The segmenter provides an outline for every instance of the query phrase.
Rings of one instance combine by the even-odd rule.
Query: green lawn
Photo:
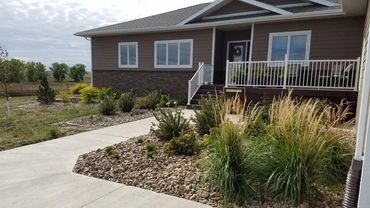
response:
[[[62,136],[63,134],[54,124],[58,122],[67,121],[79,117],[98,113],[98,109],[90,105],[71,106],[67,106],[60,108],[55,108],[44,110],[22,110],[18,108],[19,105],[36,102],[36,97],[17,97],[11,98],[11,120],[7,119],[5,112],[5,98],[1,97],[0,100],[0,150],[4,150],[52,139]]]

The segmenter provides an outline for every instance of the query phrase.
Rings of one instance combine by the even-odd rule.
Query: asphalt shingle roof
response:
[[[180,23],[184,20],[210,4],[211,3],[204,3],[180,9],[143,18],[112,25],[102,27],[84,31],[76,34],[82,36],[87,33],[96,33],[105,32],[120,31],[127,30],[142,29],[149,28],[164,27],[175,26]]]

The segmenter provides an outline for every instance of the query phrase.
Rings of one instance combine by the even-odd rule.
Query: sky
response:
[[[84,38],[74,36],[73,34],[80,31],[148,16],[197,4],[212,1],[210,0],[0,0],[0,46],[8,50],[9,58],[18,58],[27,61],[39,61],[48,66],[55,62],[63,62],[72,65],[79,63],[86,65],[88,69],[91,69],[90,42]]]

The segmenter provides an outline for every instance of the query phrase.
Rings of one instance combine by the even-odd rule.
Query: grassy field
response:
[[[32,83],[28,82],[24,82],[20,83],[13,83],[9,85],[9,94],[12,96],[26,96],[35,95],[37,90],[39,86],[39,82]],[[48,72],[47,75],[50,87],[57,91],[63,90],[67,90],[76,84],[68,77],[62,82],[56,82],[54,78],[52,76],[50,72]],[[86,83],[90,83],[91,81],[91,72],[90,72],[85,75],[83,82]],[[0,94],[4,93],[3,92],[1,87],[0,90]]]
[[[15,97],[10,100],[11,106],[11,119],[7,119],[5,112],[5,98],[0,98],[0,150],[4,150],[52,139],[63,136],[63,133],[56,127],[53,124],[64,121],[67,121],[78,117],[96,114],[98,113],[98,109],[90,105],[68,106],[57,108],[51,108],[43,110],[23,110],[18,107],[20,105],[30,103],[36,103],[36,97]]]

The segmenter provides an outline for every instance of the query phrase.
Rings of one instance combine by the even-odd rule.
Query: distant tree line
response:
[[[36,82],[42,80],[46,75],[46,69],[45,65],[40,62],[26,62],[22,60],[16,59],[9,59],[5,58],[5,54],[0,63],[2,65],[0,68],[6,68],[8,74],[7,81],[9,83],[19,83],[23,81]],[[57,82],[61,82],[65,80],[68,76],[75,82],[81,82],[86,74],[86,66],[82,64],[77,64],[70,67],[64,63],[53,63],[51,67],[49,67],[52,75]],[[2,49],[4,53],[7,51],[4,49]]]

